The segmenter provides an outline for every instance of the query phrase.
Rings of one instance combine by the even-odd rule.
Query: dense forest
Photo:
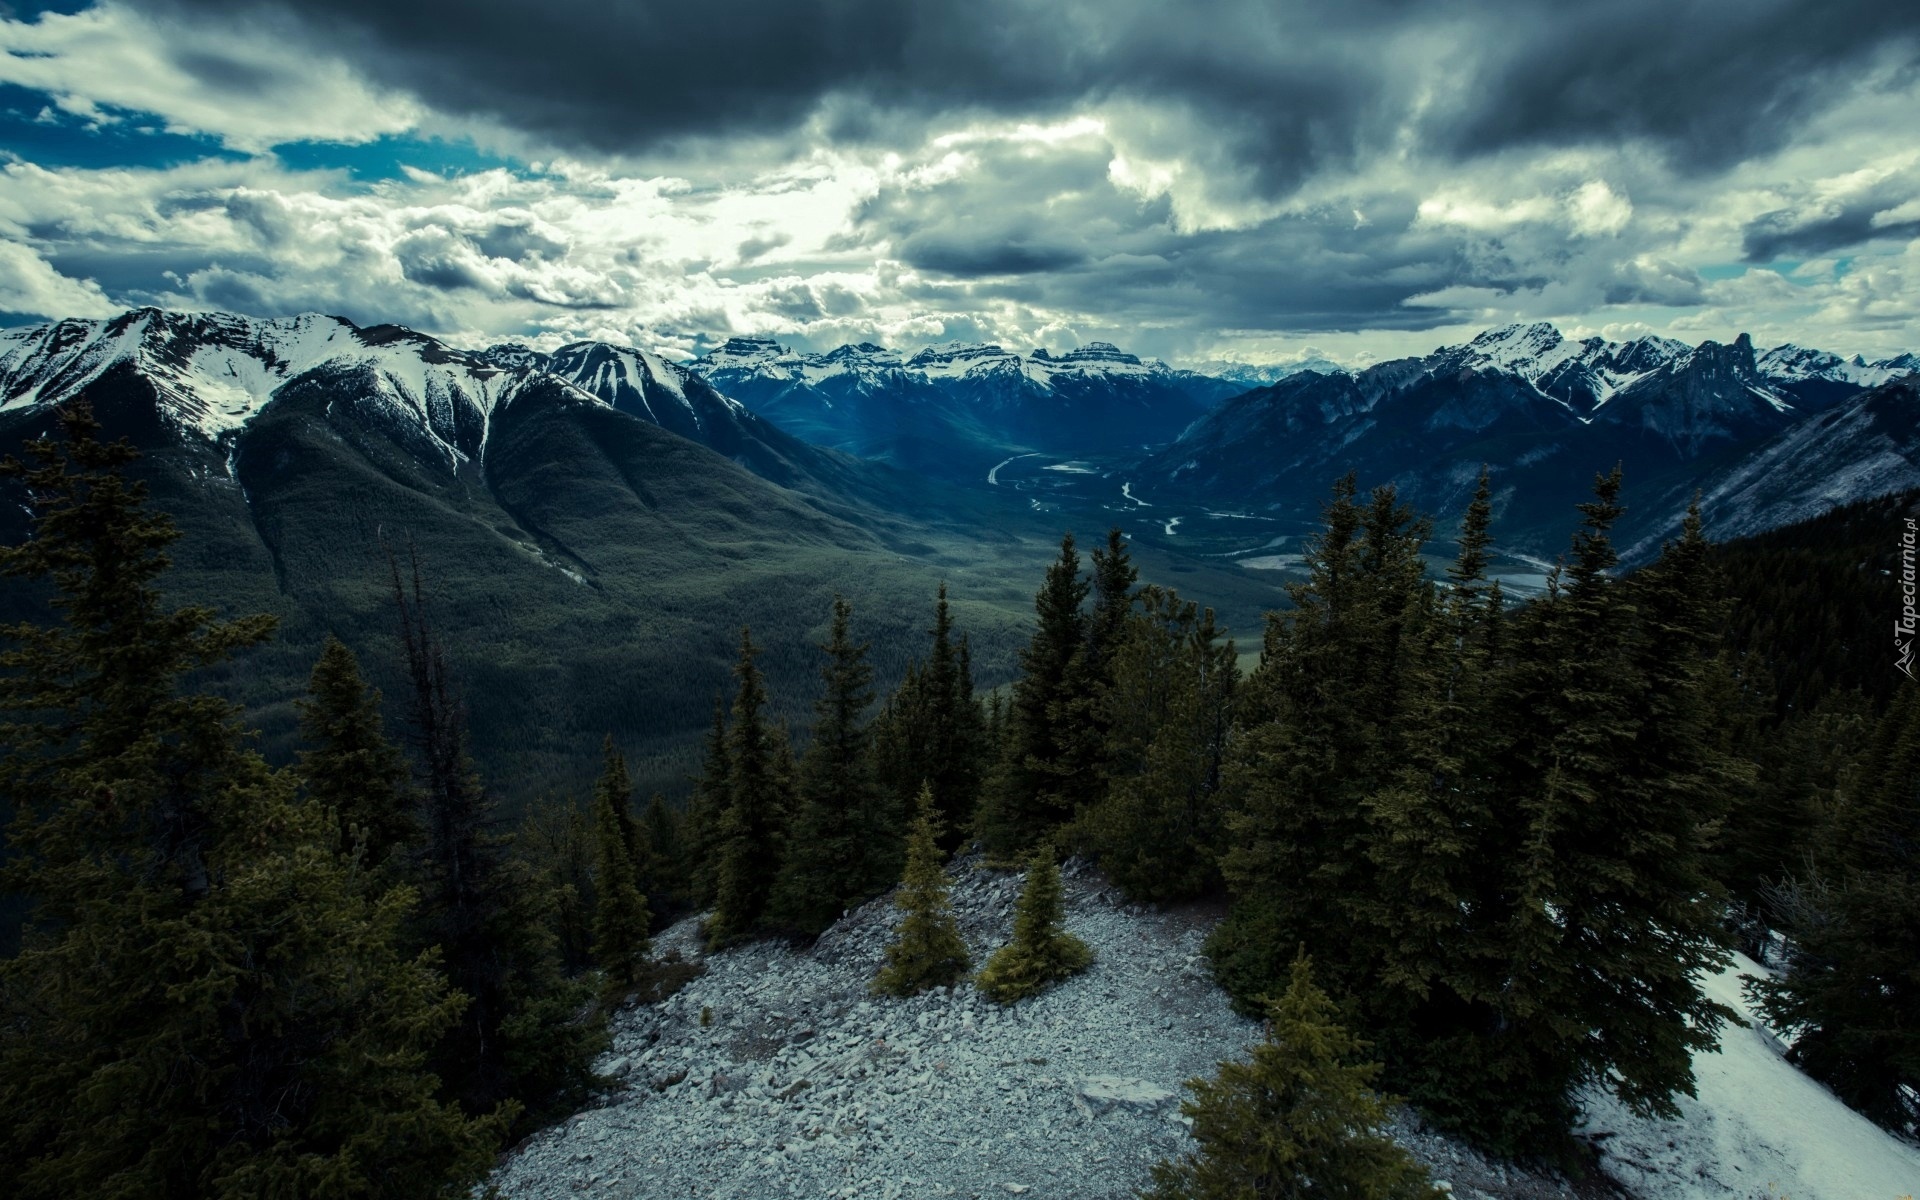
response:
[[[1141,577],[1118,529],[1086,554],[1069,534],[1035,592],[1032,630],[1010,687],[976,693],[970,642],[939,591],[898,688],[880,696],[859,612],[839,599],[818,647],[764,647],[744,628],[686,805],[639,799],[613,742],[579,747],[600,775],[589,796],[550,796],[510,828],[471,759],[472,734],[421,572],[401,544],[391,548],[393,629],[408,724],[390,731],[360,663],[336,642],[314,664],[293,764],[269,766],[233,705],[205,692],[206,671],[271,639],[272,621],[168,606],[161,585],[175,528],[122,473],[133,453],[71,409],[63,437],[8,465],[34,496],[33,537],[0,553],[6,578],[54,588],[53,620],[7,627],[0,664],[0,794],[10,815],[3,880],[21,927],[0,968],[0,1168],[22,1196],[418,1196],[464,1195],[508,1142],[586,1102],[609,1011],[664,996],[699,968],[652,950],[664,924],[700,912],[707,945],[816,937],[850,908],[893,889],[902,919],[874,991],[900,995],[967,979],[1009,1004],[1085,967],[1089,950],[1060,925],[1060,856],[1086,855],[1138,903],[1224,902],[1207,948],[1215,976],[1270,1038],[1197,1094],[1197,1156],[1155,1172],[1152,1196],[1240,1195],[1246,1179],[1288,1170],[1393,1196],[1428,1193],[1378,1130],[1388,1092],[1490,1151],[1574,1163],[1580,1089],[1610,1087],[1638,1111],[1668,1115],[1731,1013],[1702,995],[1696,978],[1742,947],[1779,969],[1752,989],[1801,1066],[1877,1122],[1911,1132],[1920,1110],[1920,698],[1871,636],[1897,609],[1885,571],[1911,496],[1872,502],[1734,546],[1710,546],[1695,515],[1653,563],[1621,572],[1610,535],[1625,503],[1620,471],[1597,477],[1543,597],[1514,603],[1486,573],[1496,542],[1488,480],[1445,536],[1386,487],[1335,484],[1286,610],[1269,614],[1250,673],[1211,609]],[[969,962],[946,905],[944,864],[976,850],[984,867],[1026,869],[1013,940],[982,965]],[[771,717],[761,663],[768,652],[812,655],[821,681],[807,729]],[[1450,541],[1452,566],[1432,579],[1424,555]],[[1326,1129],[1286,1125],[1311,1109]]]

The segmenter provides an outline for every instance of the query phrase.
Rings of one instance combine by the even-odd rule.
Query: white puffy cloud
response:
[[[61,274],[31,248],[14,242],[0,242],[0,312],[55,318],[77,317],[88,318],[110,316],[121,308],[110,300],[96,283],[89,279],[76,280]]]
[[[44,12],[32,21],[0,18],[0,82],[45,91],[61,111],[94,123],[115,123],[131,113],[157,116],[169,132],[212,136],[231,148],[255,153],[281,143],[311,140],[358,143],[416,128],[424,113],[418,102],[400,92],[372,87],[342,60],[316,52],[264,17],[160,23],[110,0],[75,13]]]

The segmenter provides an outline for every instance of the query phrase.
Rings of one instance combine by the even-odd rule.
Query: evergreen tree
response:
[[[974,697],[969,651],[964,637],[955,643],[945,582],[938,588],[928,659],[910,663],[898,689],[890,699],[874,729],[877,773],[882,785],[905,809],[924,782],[932,787],[943,830],[943,849],[955,849],[972,823],[979,794],[984,738],[979,707]]]
[[[1336,485],[1322,531],[1305,549],[1306,582],[1288,585],[1294,611],[1269,615],[1261,662],[1248,682],[1239,712],[1244,726],[1227,767],[1229,847],[1220,864],[1235,904],[1207,943],[1217,976],[1244,1008],[1279,985],[1288,969],[1281,947],[1304,942],[1322,956],[1327,975],[1341,991],[1358,991],[1378,966],[1380,948],[1364,916],[1380,889],[1370,852],[1374,833],[1365,801],[1399,771],[1407,756],[1405,713],[1430,683],[1420,664],[1433,608],[1420,554],[1429,529],[1386,488],[1376,488],[1366,506],[1357,502],[1355,481],[1350,475]]]
[[[542,894],[563,972],[572,976],[596,967],[593,945],[593,915],[597,901],[594,829],[590,806],[574,798],[554,799],[542,796],[533,803],[513,838],[513,850],[524,871]]]
[[[594,1080],[589,1063],[607,1039],[602,1022],[581,1016],[591,1008],[591,992],[585,981],[567,980],[560,971],[549,900],[500,832],[496,806],[470,760],[464,707],[457,701],[444,648],[426,619],[424,582],[416,558],[408,589],[392,560],[393,585],[412,693],[412,717],[424,799],[426,835],[419,868],[425,899],[425,941],[440,948],[452,984],[470,1000],[460,1022],[439,1047],[434,1063],[451,1091],[471,1113],[505,1110],[523,1114],[522,1129],[563,1112],[583,1099]]]
[[[1016,859],[1074,815],[1072,804],[1079,794],[1067,775],[1078,763],[1078,731],[1068,728],[1076,714],[1075,700],[1085,697],[1087,618],[1081,607],[1091,585],[1080,577],[1079,557],[1070,532],[1062,540],[1060,555],[1050,567],[1035,601],[1036,627],[1020,656],[1021,674],[1015,682],[1002,755],[984,791],[976,828],[990,858],[1004,862]]]
[[[1843,779],[1829,824],[1822,832],[1811,871],[1777,885],[1772,892],[1778,922],[1791,940],[1786,972],[1780,976],[1752,981],[1748,988],[1773,1026],[1796,1035],[1789,1057],[1857,1110],[1891,1129],[1911,1133],[1920,1118],[1920,962],[1920,688],[1904,683],[1876,728],[1858,767]]]
[[[1051,845],[1043,844],[1029,858],[1026,882],[1016,908],[1013,939],[992,956],[975,981],[981,991],[999,1003],[1009,1004],[1036,993],[1090,966],[1095,955],[1088,945],[1062,928],[1063,894],[1061,878]]]
[[[642,983],[651,944],[648,936],[650,919],[646,898],[639,889],[644,850],[630,813],[631,783],[624,757],[614,748],[610,734],[603,747],[605,765],[594,795],[594,835],[596,890],[593,945],[595,957],[611,993],[622,993]]]
[[[774,928],[804,936],[820,933],[848,908],[880,892],[898,872],[901,853],[899,834],[885,798],[874,777],[868,733],[861,719],[873,701],[866,643],[853,643],[849,632],[850,604],[836,596],[829,641],[821,647],[828,660],[821,673],[827,689],[816,703],[813,738],[801,763],[797,810],[788,842],[789,851],[772,895],[770,921]]]
[[[644,894],[651,899],[656,929],[670,915],[686,911],[691,904],[685,832],[685,817],[670,805],[663,794],[656,792],[651,797],[643,820],[645,839],[650,851],[641,885]]]
[[[1699,678],[1714,626],[1712,582],[1699,571],[1705,556],[1696,521],[1635,584],[1616,579],[1609,530],[1620,514],[1618,468],[1597,480],[1563,574],[1515,621],[1513,665],[1500,676],[1495,722],[1504,729],[1500,784],[1515,800],[1512,815],[1495,821],[1479,855],[1502,870],[1507,905],[1492,951],[1501,969],[1476,998],[1493,1010],[1487,1034],[1448,1069],[1444,1094],[1415,1094],[1440,1117],[1495,1148],[1544,1150],[1564,1141],[1577,1087],[1605,1082],[1635,1110],[1671,1116],[1673,1093],[1692,1094],[1691,1053],[1714,1046],[1719,1026],[1732,1012],[1700,994],[1694,979],[1724,961],[1718,894],[1706,852],[1720,814],[1727,765],[1713,760],[1711,744],[1677,745],[1656,722],[1698,732],[1703,720]]]
[[[1333,1001],[1312,982],[1310,964],[1304,953],[1295,960],[1287,992],[1267,1004],[1267,1035],[1248,1063],[1224,1062],[1213,1080],[1193,1079],[1186,1084],[1195,1097],[1182,1105],[1200,1149],[1176,1162],[1163,1161],[1152,1168],[1153,1186],[1139,1194],[1146,1200],[1283,1200],[1327,1196],[1367,1200],[1437,1200],[1442,1194],[1428,1182],[1427,1173],[1386,1133],[1389,1101],[1370,1089],[1381,1066],[1360,1061],[1366,1046],[1339,1023]]]
[[[1426,643],[1408,645],[1410,695],[1401,717],[1407,758],[1365,802],[1371,828],[1368,851],[1380,883],[1361,911],[1382,942],[1377,986],[1368,990],[1370,1015],[1382,1034],[1395,1074],[1428,1100],[1444,1091],[1452,1059],[1475,1053],[1456,1039],[1477,1037],[1499,1019],[1479,998],[1499,989],[1507,965],[1498,950],[1506,881],[1489,864],[1504,849],[1492,840],[1513,823],[1492,769],[1499,733],[1489,715],[1502,616],[1499,589],[1484,576],[1491,540],[1490,486],[1484,468],[1458,537],[1459,554],[1448,570],[1449,584],[1427,628]]]
[[[1110,528],[1105,547],[1092,551],[1091,592],[1093,603],[1088,622],[1090,673],[1097,681],[1111,678],[1111,659],[1121,643],[1132,608],[1139,570],[1131,560],[1128,544],[1118,526]]]
[[[311,799],[334,813],[341,829],[343,848],[360,845],[370,864],[379,865],[417,845],[422,833],[404,756],[384,734],[379,692],[366,686],[353,653],[336,638],[330,637],[311,675],[307,698],[297,702],[304,739],[310,748],[300,753],[298,772]]]
[[[1203,613],[1170,590],[1149,586],[1142,590],[1110,660],[1112,681],[1102,694],[1100,710],[1106,733],[1105,759],[1111,779],[1107,796],[1092,806],[1077,825],[1079,839],[1098,857],[1106,874],[1135,900],[1163,901],[1198,896],[1217,880],[1223,812],[1219,794],[1238,675],[1234,645],[1215,624],[1211,609]]]
[[[918,799],[917,815],[909,834],[905,872],[893,902],[904,914],[886,951],[886,964],[871,983],[873,992],[902,996],[914,995],[935,987],[954,986],[966,975],[971,962],[955,921],[937,840],[938,818],[930,787],[923,787]]]
[[[765,683],[753,661],[759,652],[743,628],[740,657],[733,671],[739,682],[727,738],[728,783],[726,808],[718,825],[715,906],[705,932],[710,946],[718,948],[750,937],[760,928],[781,862],[791,783],[788,766],[792,754],[783,734],[767,723]]]
[[[461,1009],[427,956],[409,958],[397,945],[413,893],[365,878],[355,857],[341,855],[334,814],[298,799],[294,776],[272,770],[249,748],[234,705],[187,689],[190,675],[268,637],[271,617],[220,621],[206,608],[165,609],[157,585],[177,530],[123,474],[137,453],[124,442],[101,444],[92,415],[81,405],[61,413],[66,443],[31,442],[32,463],[0,466],[24,480],[33,499],[34,537],[0,551],[0,574],[53,584],[56,624],[0,629],[0,796],[14,811],[1,884],[32,902],[21,952],[0,962],[0,1171],[17,1197],[458,1196],[485,1174],[501,1123],[470,1120],[437,1098],[423,1052]]]
[[[732,772],[727,724],[727,704],[723,692],[715,696],[712,724],[705,743],[702,773],[695,781],[684,824],[684,839],[690,900],[697,909],[709,908],[715,901],[721,841],[721,825],[730,803],[730,781]]]

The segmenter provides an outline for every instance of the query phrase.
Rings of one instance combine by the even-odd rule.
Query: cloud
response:
[[[208,135],[239,151],[261,152],[278,143],[306,140],[359,143],[415,127],[423,110],[400,90],[375,88],[337,57],[318,53],[288,20],[261,9],[218,22],[197,22],[189,29],[153,19],[111,0],[75,13],[41,12],[33,22],[0,18],[0,82],[46,92],[60,110],[96,124],[118,123],[130,112],[158,116],[169,132]]]
[[[11,242],[0,242],[0,312],[53,318],[110,316],[120,310],[93,280],[75,280],[61,274],[29,247]]]
[[[647,0],[552,0],[535,8],[499,0],[156,0],[150,9],[194,24],[296,20],[305,44],[442,113],[518,130],[578,152],[643,153],[692,138],[819,136],[838,142],[902,140],[905,122],[942,123],[962,114],[1033,119],[1121,101],[1197,122],[1268,198],[1287,194],[1316,172],[1413,143],[1430,153],[1464,160],[1510,149],[1649,143],[1683,171],[1713,171],[1787,145],[1800,127],[1857,87],[1892,78],[1920,61],[1920,9],[1876,0],[1721,0],[1679,5],[1663,0],[1573,4],[1509,0],[1438,6],[1383,0],[1217,0],[1171,6],[1146,0],[982,0],[969,4],[900,4],[893,0],[716,0],[696,6]]]
[[[1825,255],[1879,239],[1907,240],[1920,235],[1920,164],[1911,160],[1899,167],[1855,170],[1841,176],[1796,187],[1793,203],[1755,216],[1743,229],[1743,251],[1748,262],[1767,262],[1786,257]]]

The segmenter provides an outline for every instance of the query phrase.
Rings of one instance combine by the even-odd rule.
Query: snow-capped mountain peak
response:
[[[105,320],[71,321],[0,332],[0,410],[54,403],[79,395],[114,368],[126,363],[149,380],[159,397],[161,416],[177,426],[213,441],[247,424],[285,383],[323,366],[364,367],[375,370],[380,390],[425,418],[428,407],[462,395],[487,414],[495,403],[493,381],[503,368],[483,357],[453,350],[427,336],[398,326],[356,327],[342,318],[309,313],[287,318],[257,319],[219,313],[181,313],[145,308]]]

